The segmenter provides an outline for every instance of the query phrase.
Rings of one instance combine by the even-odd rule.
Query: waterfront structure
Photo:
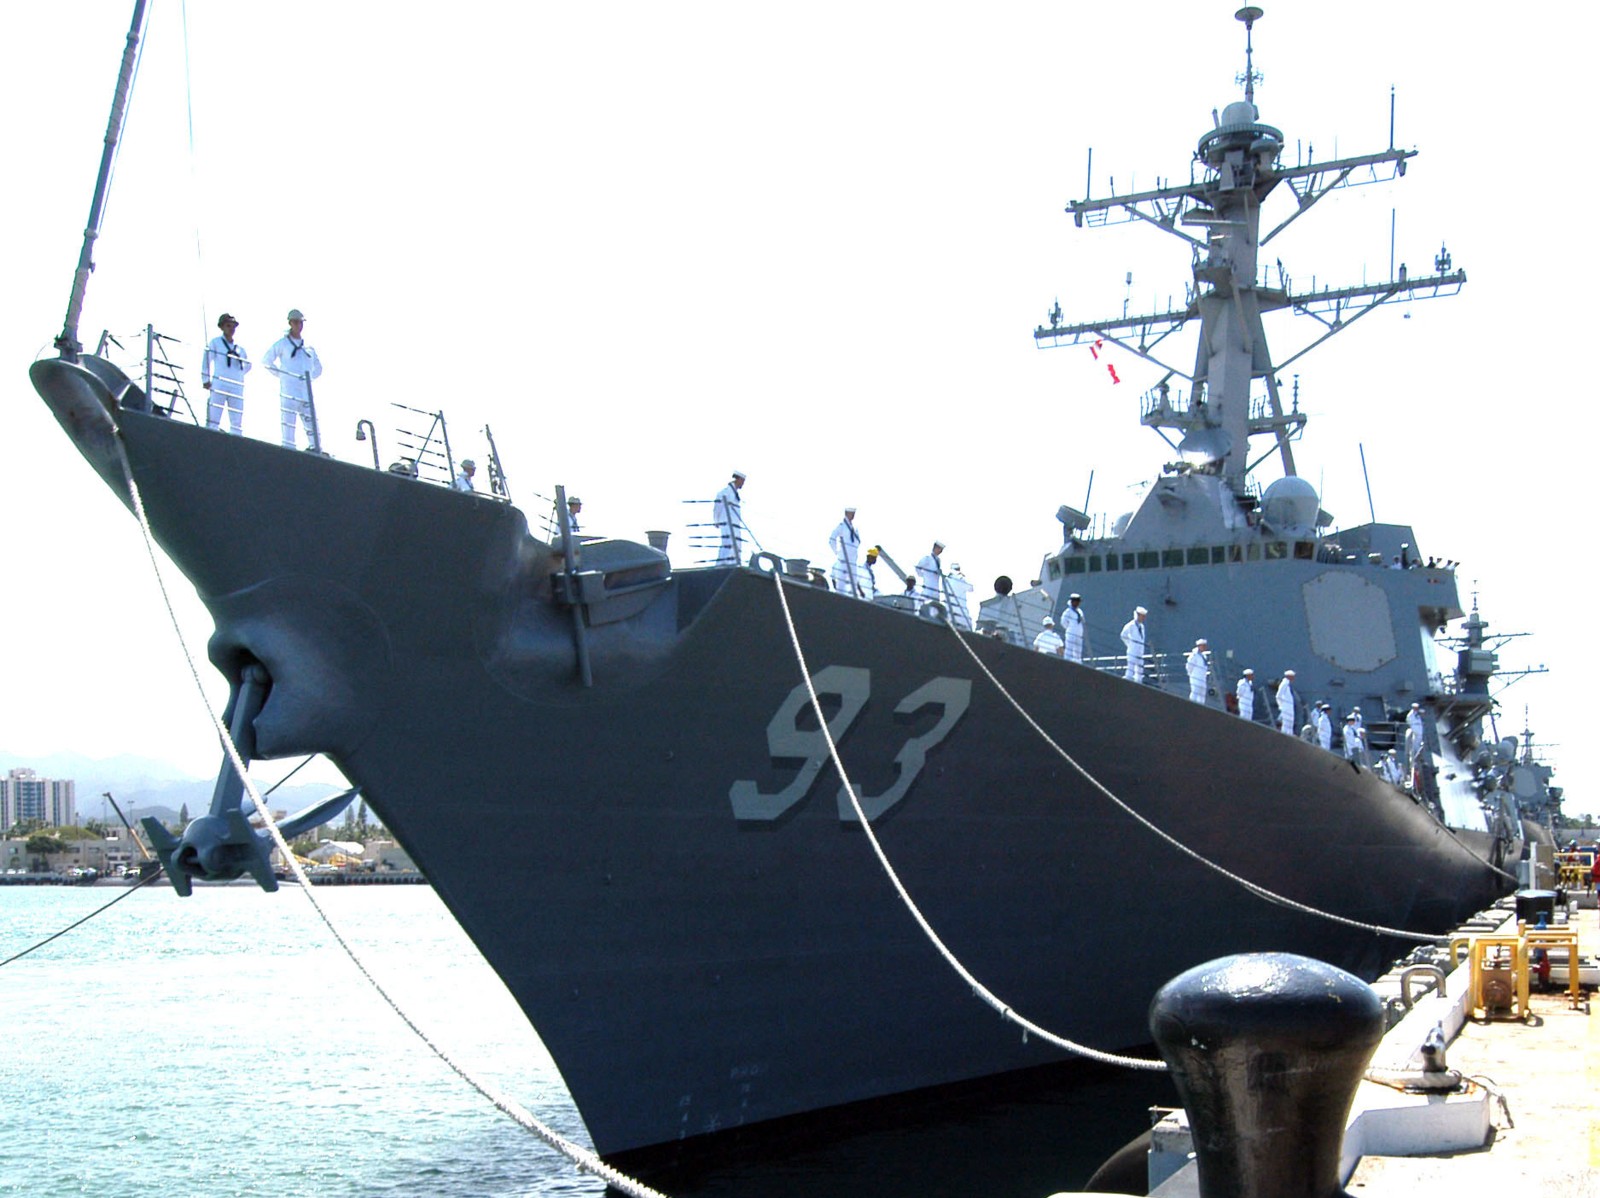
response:
[[[24,821],[36,820],[53,827],[73,826],[77,823],[74,781],[39,777],[32,768],[13,768],[0,782],[0,828],[10,828]]]

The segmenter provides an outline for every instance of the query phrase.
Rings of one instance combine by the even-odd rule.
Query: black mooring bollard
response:
[[[1196,1154],[1200,1198],[1335,1198],[1342,1193],[1339,1170],[1344,1128],[1357,1085],[1385,1030],[1382,1004],[1372,989],[1354,976],[1322,962],[1290,954],[1240,954],[1211,961],[1180,974],[1157,991],[1150,1008],[1150,1028],[1187,1111]]]

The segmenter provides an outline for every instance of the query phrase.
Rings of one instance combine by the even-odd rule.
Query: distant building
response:
[[[54,827],[71,826],[77,823],[74,781],[39,778],[33,769],[14,768],[0,782],[0,829],[8,829],[23,821],[37,820]]]

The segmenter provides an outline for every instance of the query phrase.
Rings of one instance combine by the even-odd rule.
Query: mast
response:
[[[1297,291],[1279,259],[1264,272],[1259,251],[1330,191],[1401,176],[1414,152],[1391,147],[1376,153],[1288,167],[1278,162],[1285,144],[1281,130],[1260,122],[1253,95],[1262,77],[1253,64],[1253,28],[1263,11],[1250,5],[1234,14],[1247,28],[1243,99],[1229,104],[1197,143],[1190,181],[1126,195],[1068,202],[1076,226],[1143,221],[1186,242],[1191,249],[1193,280],[1185,307],[1147,314],[1122,313],[1110,319],[1064,324],[1058,303],[1033,336],[1041,348],[1106,340],[1167,371],[1163,380],[1142,399],[1141,421],[1152,428],[1179,432],[1182,442],[1165,438],[1191,460],[1200,459],[1239,495],[1247,489],[1251,436],[1271,435],[1287,476],[1296,473],[1290,444],[1306,422],[1298,407],[1284,411],[1276,373],[1382,303],[1455,293],[1466,280],[1465,270],[1451,271],[1449,255],[1441,248],[1434,275],[1409,279],[1404,264],[1389,282]],[[1326,328],[1312,342],[1281,361],[1274,361],[1262,324],[1263,313],[1285,308],[1313,318]],[[1164,339],[1198,317],[1200,333],[1191,374],[1155,355]],[[1288,187],[1297,202],[1293,213],[1262,236],[1261,204],[1280,183]],[[1174,377],[1188,383],[1187,394],[1172,385]]]
[[[63,357],[74,358],[82,349],[77,333],[89,275],[94,270],[93,247],[99,233],[117,149],[126,119],[126,111],[146,15],[146,0],[135,0],[134,8],[112,104],[97,181],[62,331],[55,343]]]

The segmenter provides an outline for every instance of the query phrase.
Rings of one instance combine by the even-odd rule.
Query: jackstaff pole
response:
[[[75,357],[82,349],[77,333],[89,275],[94,270],[93,249],[101,225],[117,148],[126,120],[126,111],[146,15],[147,0],[136,0],[114,95],[96,186],[63,328],[55,343],[63,357]]]

